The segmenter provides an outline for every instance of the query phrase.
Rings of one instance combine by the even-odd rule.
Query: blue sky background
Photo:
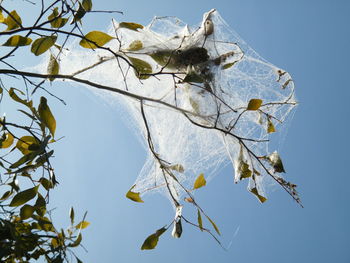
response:
[[[161,237],[157,249],[152,251],[141,251],[140,246],[146,237],[173,219],[173,211],[169,201],[161,196],[146,196],[144,204],[134,203],[124,197],[126,192],[135,180],[147,155],[135,136],[122,121],[118,107],[112,107],[82,87],[58,83],[52,85],[52,91],[67,102],[67,106],[51,102],[57,121],[57,134],[65,137],[55,147],[55,166],[60,185],[51,196],[51,207],[55,207],[54,216],[65,226],[69,224],[68,210],[72,204],[80,217],[86,210],[91,224],[84,232],[84,245],[90,252],[78,251],[79,257],[85,262],[242,262],[246,263],[265,262],[273,263],[334,262],[345,263],[350,262],[350,218],[349,203],[350,199],[349,150],[349,112],[350,89],[348,76],[350,56],[350,1],[327,1],[279,1],[275,0],[197,1],[104,1],[94,2],[95,9],[122,10],[125,16],[96,14],[86,25],[86,33],[91,29],[106,29],[112,17],[120,21],[131,21],[146,24],[156,15],[175,15],[189,24],[199,24],[205,11],[216,8],[229,25],[254,49],[265,59],[289,72],[295,81],[297,97],[300,103],[280,152],[287,172],[286,178],[297,184],[305,208],[300,208],[287,194],[277,187],[269,196],[269,200],[262,205],[247,191],[245,182],[234,185],[232,167],[227,167],[203,189],[198,192],[197,198],[217,224],[223,234],[222,241],[225,246],[232,244],[227,252],[222,250],[209,236],[185,224],[183,236],[178,240],[173,239],[168,232]],[[13,109],[4,103],[0,109],[9,115]],[[194,214],[196,210],[187,209],[187,214]],[[31,57],[22,62],[27,64]]]

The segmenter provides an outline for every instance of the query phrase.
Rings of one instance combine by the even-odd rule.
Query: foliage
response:
[[[175,218],[167,225],[146,238],[141,249],[155,249],[161,235],[173,226],[172,236],[179,238],[182,233],[182,221],[210,234],[221,245],[217,236],[221,234],[218,227],[197,202],[193,193],[207,184],[204,173],[199,174],[190,190],[185,187],[176,178],[185,171],[182,164],[174,164],[169,160],[164,160],[155,147],[144,109],[147,102],[157,103],[184,114],[192,124],[205,129],[214,129],[239,140],[240,154],[235,164],[236,180],[259,177],[260,173],[252,163],[252,159],[277,182],[300,204],[300,200],[295,189],[296,185],[289,183],[275,173],[285,172],[278,152],[265,156],[257,156],[245,143],[245,139],[237,136],[232,131],[237,121],[247,112],[256,112],[263,116],[267,134],[275,132],[274,117],[267,114],[262,108],[268,105],[258,98],[252,98],[241,111],[235,123],[225,131],[217,126],[217,120],[213,126],[204,126],[198,103],[190,100],[192,111],[187,111],[158,99],[145,97],[128,91],[126,80],[124,89],[109,87],[75,76],[109,60],[123,61],[141,82],[158,75],[167,74],[174,78],[174,89],[180,84],[193,85],[202,89],[211,95],[215,95],[211,86],[211,76],[205,72],[196,70],[204,65],[212,64],[221,66],[223,70],[230,70],[242,57],[232,62],[227,62],[227,58],[233,56],[232,51],[210,60],[206,49],[202,47],[195,47],[184,50],[164,50],[145,54],[153,59],[162,69],[158,72],[154,72],[151,63],[134,56],[133,52],[142,51],[144,44],[136,38],[125,49],[120,48],[117,53],[105,45],[112,40],[120,41],[117,30],[128,30],[136,32],[143,29],[142,25],[130,22],[120,22],[115,30],[115,36],[96,30],[84,34],[82,27],[84,20],[88,14],[94,11],[92,0],[69,1],[65,0],[53,1],[42,1],[37,10],[41,10],[34,23],[28,26],[22,19],[18,10],[9,11],[1,1],[0,20],[4,27],[0,34],[4,41],[1,48],[6,53],[0,57],[3,66],[0,70],[0,99],[12,100],[17,106],[23,121],[17,122],[4,117],[0,118],[0,177],[0,210],[0,262],[22,262],[44,258],[49,262],[70,262],[69,255],[73,255],[79,263],[81,262],[72,250],[81,244],[82,240],[81,230],[89,225],[84,216],[79,222],[75,222],[75,213],[72,207],[69,215],[71,224],[66,230],[56,227],[53,221],[48,207],[50,192],[58,186],[58,180],[50,161],[54,156],[54,146],[58,141],[56,131],[57,124],[48,98],[55,98],[64,101],[48,91],[44,85],[59,79],[66,79],[98,89],[107,90],[135,100],[140,103],[139,110],[146,129],[149,149],[164,175],[165,185],[176,209]],[[110,56],[71,75],[60,74],[60,62],[62,54],[69,39],[77,39],[81,47],[91,51],[98,50],[106,51]],[[22,71],[16,67],[11,58],[17,54],[18,49],[24,49],[36,56],[49,54],[46,74]],[[182,215],[182,206],[169,186],[170,179],[176,182],[186,193],[185,201],[196,208],[197,223],[193,223]],[[8,88],[3,79],[19,76],[23,86]],[[125,196],[135,202],[144,203],[140,192],[134,192],[134,185]],[[262,203],[267,200],[256,186],[249,190]],[[209,18],[205,23],[205,39],[214,31]],[[37,94],[38,89],[49,95],[38,98]],[[279,75],[279,79],[286,73],[281,71]],[[284,82],[282,88],[287,87],[288,83]]]

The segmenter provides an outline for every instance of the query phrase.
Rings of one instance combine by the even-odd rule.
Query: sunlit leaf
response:
[[[147,237],[143,244],[141,248],[141,250],[150,250],[155,248],[156,247],[159,240],[159,238],[167,229],[164,227],[158,230],[153,234]]]
[[[5,18],[2,13],[1,8],[0,11],[0,23],[4,23],[5,19]]]
[[[183,173],[184,171],[184,169],[182,165],[180,164],[175,164],[177,165],[173,165],[169,166],[170,169],[178,172]]]
[[[50,22],[52,28],[60,28],[64,26],[67,23],[68,19],[66,18],[61,17],[58,10],[58,7],[55,7],[51,15],[49,17],[48,15],[48,20],[52,22]]]
[[[223,65],[222,67],[224,70],[227,69],[231,68],[235,63],[236,62],[231,62],[233,63],[228,63]]]
[[[82,240],[82,236],[81,233],[79,233],[77,239],[72,243],[67,245],[70,247],[75,247],[79,246]]]
[[[3,23],[7,25],[7,27],[6,31],[7,31],[19,28],[22,24],[22,21],[20,17],[16,11],[17,10],[13,10],[4,21]]]
[[[135,75],[140,79],[147,79],[151,76],[147,75],[141,75],[144,74],[150,74],[152,73],[152,69],[151,65],[147,62],[138,58],[128,57],[128,58],[133,66],[134,66]]]
[[[82,39],[79,44],[83,47],[85,48],[92,49],[96,49],[96,48],[104,46],[107,43],[113,39],[113,37],[103,32],[99,31],[92,31],[90,32],[83,37],[86,39]]]
[[[137,51],[143,48],[143,43],[139,40],[134,40],[129,46],[127,50],[130,51]]]
[[[260,99],[251,99],[248,104],[247,109],[248,110],[254,111],[259,109],[262,104],[262,100]]]
[[[90,0],[83,0],[82,3],[82,5],[85,10],[86,11],[88,12],[92,10],[92,1]]]
[[[284,167],[281,159],[277,151],[274,151],[273,153],[267,156],[266,157],[266,158],[270,164],[274,169],[275,172],[280,173],[285,173]]]
[[[47,100],[45,97],[41,97],[40,99],[40,103],[38,107],[38,111],[40,118],[42,122],[49,130],[53,137],[55,135],[56,125],[56,121],[48,105],[47,104]]]
[[[40,143],[38,140],[31,136],[23,136],[18,140],[16,144],[16,148],[21,151],[23,155],[25,155],[33,151],[34,150],[31,150],[36,148],[32,146],[36,146],[39,147],[39,143]],[[30,147],[31,146],[33,147]]]
[[[34,187],[20,192],[14,196],[9,206],[13,207],[22,205],[34,198],[37,194],[39,185]]]
[[[34,211],[35,210],[33,206],[29,205],[24,205],[20,210],[20,216],[22,220],[23,220],[27,219],[31,217]]]
[[[214,222],[215,221],[211,220],[208,216],[206,216],[209,221],[210,222],[217,233],[218,235],[222,235],[221,234],[217,226]]]
[[[270,133],[276,132],[275,127],[273,123],[270,118],[268,118],[267,125],[267,132]]]
[[[254,194],[262,204],[263,203],[268,199],[258,193],[258,191],[256,187],[255,187],[251,189],[250,188],[250,192]]]
[[[57,248],[59,246],[59,242],[57,238],[52,238],[51,243],[51,244],[53,248]]]
[[[141,194],[137,192],[133,192],[132,189],[137,185],[133,185],[128,192],[127,191],[126,197],[133,201],[138,202],[143,202],[141,203],[145,202],[141,199],[140,195]]]
[[[51,36],[46,36],[35,40],[32,44],[31,48],[31,52],[37,56],[38,56],[44,53],[50,48],[54,45],[57,39],[57,36],[53,35]]]
[[[90,223],[86,221],[82,221],[76,225],[75,228],[78,229],[84,229],[90,225]]]
[[[10,88],[8,94],[9,92],[10,97],[15,101],[20,103],[30,108],[32,107],[32,101],[28,101],[20,98],[15,92],[15,89],[14,88]]]
[[[202,172],[196,179],[194,183],[194,185],[193,189],[197,189],[202,187],[206,185],[206,181],[204,177],[204,175]]]
[[[14,142],[14,138],[12,134],[10,133],[4,133],[0,139],[0,148],[6,148],[10,147],[13,143]]]
[[[199,208],[197,211],[197,219],[200,230],[203,231],[203,224],[201,214]]]
[[[4,44],[1,45],[6,46],[14,47],[17,46],[26,46],[31,44],[32,40],[32,39],[28,37],[24,37],[19,35],[13,35],[15,36],[11,36]]]
[[[119,27],[122,28],[124,28],[136,31],[139,29],[145,28],[144,27],[143,25],[131,22],[121,22],[120,24],[119,22]]]

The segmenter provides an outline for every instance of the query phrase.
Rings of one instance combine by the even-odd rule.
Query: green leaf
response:
[[[180,164],[175,164],[177,165],[173,165],[169,166],[169,169],[176,171],[180,173],[183,173],[184,171],[184,169],[182,165]]]
[[[150,250],[155,248],[156,247],[159,240],[159,237],[168,229],[164,227],[158,230],[153,234],[147,237],[142,246],[141,245],[141,250]]]
[[[227,69],[231,68],[235,63],[236,62],[231,62],[233,63],[228,63],[223,65],[222,67],[224,70]]]
[[[16,11],[17,10],[13,10],[4,21],[3,23],[7,25],[7,27],[6,31],[7,31],[19,28],[22,24],[22,21],[20,17]]]
[[[73,226],[74,221],[75,213],[73,208],[72,206],[69,213],[71,223]]]
[[[92,49],[96,49],[96,48],[104,46],[107,43],[113,39],[113,37],[103,32],[99,31],[92,31],[90,32],[83,37],[86,39],[82,39],[79,44],[83,47],[85,48]]]
[[[56,125],[56,121],[48,105],[47,104],[47,100],[45,97],[41,97],[40,99],[40,103],[38,107],[38,111],[40,118],[42,122],[49,130],[53,137],[55,135]]]
[[[9,206],[12,207],[14,207],[22,205],[34,198],[37,194],[39,186],[35,186],[35,187],[20,192],[14,196]]]
[[[17,161],[16,162],[11,164],[10,167],[10,169],[16,168],[20,166],[25,163],[29,163],[32,162],[35,157],[41,152],[38,151],[34,151],[36,152],[31,152],[23,156]]]
[[[52,22],[50,22],[52,28],[60,28],[64,26],[67,23],[68,19],[66,18],[62,18],[59,13],[58,11],[58,7],[55,7],[51,15],[49,17],[48,15],[48,20]]]
[[[33,206],[29,205],[24,205],[20,210],[20,216],[22,220],[24,220],[30,218],[34,212],[34,210],[35,210]]]
[[[200,230],[203,231],[203,224],[201,214],[199,208],[197,211],[197,219]]]
[[[8,190],[10,191],[5,192],[0,199],[0,201],[6,200],[10,195],[11,197],[12,191]]]
[[[53,155],[54,151],[55,150],[52,150],[48,152],[43,154],[36,159],[36,161],[35,161],[37,166],[41,166],[45,163],[48,162],[49,158]]]
[[[26,46],[31,44],[32,40],[31,38],[25,37],[18,35],[13,35],[15,36],[11,36],[4,44],[1,45],[5,46],[16,47],[22,46]]]
[[[204,175],[202,172],[196,179],[194,183],[194,185],[193,189],[197,189],[202,187],[206,185],[206,181],[204,177]]]
[[[38,56],[44,53],[50,48],[54,45],[57,39],[57,36],[53,35],[51,36],[47,36],[37,39],[32,43],[31,52],[37,56]]]
[[[21,151],[23,155],[25,155],[33,151],[32,149],[34,148],[36,150],[34,146],[40,147],[39,146],[40,142],[38,140],[31,136],[23,136],[17,141],[16,148],[20,151]]]
[[[183,82],[201,83],[205,82],[204,81],[204,79],[199,75],[193,72],[192,72],[188,74],[187,74],[184,79]]]
[[[142,49],[143,47],[143,43],[139,40],[134,40],[129,46],[127,50],[130,51],[137,51]]]
[[[53,188],[53,183],[49,180],[43,177],[39,179],[39,181],[41,185],[45,188],[46,191],[48,191]]]
[[[274,151],[273,153],[267,156],[266,157],[266,158],[270,164],[274,169],[275,172],[280,173],[285,173],[284,167],[281,159],[277,151]]]
[[[86,11],[88,12],[92,10],[92,1],[90,0],[83,0],[82,3],[82,5],[85,10]]]
[[[57,75],[59,72],[59,64],[56,58],[51,53],[49,63],[47,69],[47,73],[50,75]],[[56,78],[53,77],[49,77],[49,80],[52,81]]]
[[[119,28],[125,28],[131,30],[138,31],[138,29],[143,29],[144,27],[143,25],[131,22],[122,22],[120,23],[119,24]]]
[[[217,233],[218,235],[222,235],[221,234],[217,226],[214,222],[215,221],[211,220],[208,216],[206,216],[209,221],[210,222]]]
[[[141,75],[144,74],[150,74],[152,73],[152,69],[151,65],[147,62],[143,60],[137,58],[129,57],[128,55],[128,58],[133,66],[134,66],[134,71],[136,76],[140,79],[147,79],[151,76],[145,75]]]
[[[137,192],[133,192],[132,189],[137,185],[133,185],[128,192],[127,191],[126,197],[135,202],[143,202],[141,203],[145,202],[141,199],[140,195],[141,194]]]
[[[72,22],[70,23],[72,24],[78,22],[85,16],[86,12],[86,11],[80,2],[79,3],[79,7],[77,11],[76,11]]]
[[[262,104],[262,100],[260,99],[251,99],[248,104],[247,109],[248,110],[255,111],[259,109]]]
[[[82,221],[76,225],[75,228],[78,229],[84,229],[90,225],[91,224],[87,221]]]
[[[270,133],[276,132],[275,126],[274,125],[270,118],[268,118],[267,125],[267,132]]]
[[[11,133],[4,133],[0,139],[0,148],[2,148],[2,149],[10,147],[13,143],[14,142],[14,138]]]
[[[44,197],[39,193],[38,194],[38,195],[35,205],[34,205],[36,212],[38,215],[43,217],[45,215],[46,211],[46,202]]]
[[[268,199],[258,193],[258,191],[256,187],[253,188],[249,190],[249,191],[255,195],[261,203],[263,203]]]
[[[68,247],[75,247],[79,246],[82,240],[82,236],[81,233],[79,233],[77,238],[73,243],[69,244],[68,243]]]

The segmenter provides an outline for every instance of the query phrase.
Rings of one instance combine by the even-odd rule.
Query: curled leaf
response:
[[[257,188],[255,187],[249,190],[249,191],[255,195],[261,203],[264,203],[267,199],[267,198],[259,194]]]
[[[59,64],[56,58],[54,57],[56,56],[50,55],[50,58],[49,63],[47,69],[48,76],[49,75],[57,75],[59,72]],[[49,77],[49,80],[52,81],[56,78],[53,77]]]
[[[270,133],[276,132],[274,125],[270,118],[268,118],[267,125],[267,132]]]
[[[135,202],[143,202],[141,203],[145,202],[141,199],[140,195],[141,194],[137,192],[133,192],[132,189],[137,185],[133,185],[128,192],[127,191],[126,197]]]
[[[35,150],[39,147],[40,142],[38,140],[31,136],[23,136],[17,141],[16,148],[20,151],[21,151],[23,155],[25,155]]]
[[[47,104],[47,100],[45,97],[41,97],[40,99],[40,103],[38,107],[38,111],[40,118],[42,122],[49,130],[53,137],[55,135],[56,125],[56,121],[48,105]]]
[[[6,148],[10,147],[13,143],[14,142],[14,138],[11,133],[4,133],[0,139],[0,148]]]
[[[280,173],[285,173],[284,167],[281,159],[277,151],[274,151],[274,152],[267,156],[266,157],[266,158],[270,164],[274,169],[275,172]]]

